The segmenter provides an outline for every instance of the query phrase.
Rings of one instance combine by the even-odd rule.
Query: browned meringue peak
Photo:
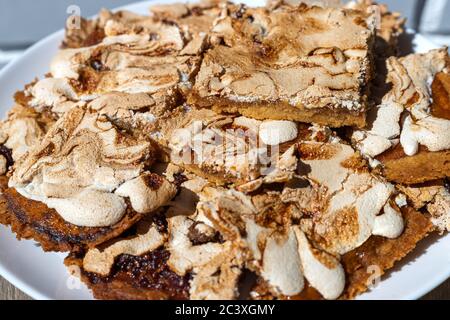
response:
[[[115,194],[125,198],[129,198],[132,208],[139,213],[148,213],[153,212],[165,204],[176,195],[177,189],[174,184],[155,174],[149,173],[143,173],[138,177],[127,181],[115,190]]]
[[[177,185],[177,180],[183,181],[180,185],[180,192],[161,212],[167,217],[168,227],[166,232],[159,229],[153,224],[148,225],[145,218],[139,222],[137,232],[129,238],[117,239],[115,243],[88,251],[83,260],[83,266],[86,271],[95,273],[105,276],[109,275],[115,258],[121,254],[127,254],[138,256],[152,251],[160,247],[170,252],[170,257],[167,263],[170,269],[180,275],[190,274],[190,299],[234,299],[238,297],[238,282],[243,266],[242,250],[234,243],[230,241],[220,242],[217,231],[211,226],[205,223],[206,218],[195,212],[195,206],[198,199],[191,198],[192,194],[201,193],[207,184],[204,180],[186,172],[170,163],[164,172],[168,180]],[[191,206],[195,204],[192,211],[183,206]],[[192,192],[188,195],[186,191]]]
[[[400,212],[395,206],[390,205],[389,200],[393,197],[395,190],[394,186],[382,179],[371,174],[361,164],[361,160],[351,147],[338,141],[333,143],[326,143],[306,142],[299,145],[300,160],[303,165],[300,171],[308,178],[326,188],[326,193],[323,197],[324,205],[320,211],[312,213],[312,218],[302,220],[303,229],[319,247],[333,254],[344,254],[360,246],[373,234],[379,235],[390,238],[397,238],[402,232],[404,227]]]
[[[8,160],[6,156],[2,154],[0,156],[0,175],[5,175],[7,172],[9,168]]]
[[[154,94],[140,93],[133,94],[120,92],[111,92],[102,95],[88,103],[88,107],[102,115],[105,115],[109,120],[122,126],[135,131],[139,129],[142,135],[154,135],[159,127],[159,123],[164,122],[172,114],[172,110],[177,106],[178,98],[178,94],[169,89],[168,91]]]
[[[337,299],[343,292],[345,285],[345,273],[343,268],[338,259],[327,253],[314,248],[303,232],[297,226],[291,227],[287,235],[279,235],[273,234],[269,236],[263,232],[256,233],[259,241],[253,245],[259,246],[263,259],[259,262],[260,274],[268,283],[272,288],[272,293],[276,296],[281,294],[285,296],[295,295],[301,293],[304,288],[304,278],[326,299]]]
[[[405,194],[412,205],[416,210],[425,209],[431,216],[431,221],[441,233],[446,231],[450,231],[450,192],[443,183],[438,183],[434,184],[425,184],[414,186],[406,186],[398,185],[397,187],[401,192]]]
[[[144,93],[131,94],[119,92],[111,92],[100,96],[89,103],[88,106],[100,114],[105,115],[112,119],[131,118],[134,114],[136,112],[144,109],[147,110],[156,105],[156,101],[151,95]]]
[[[137,93],[143,92],[153,94],[189,85],[189,81],[199,61],[199,56],[158,56],[138,55],[128,52],[130,47],[126,46],[126,49],[100,54],[98,63],[106,69],[98,71],[93,69],[90,65],[91,56],[89,55],[74,63],[71,57],[57,57],[52,66],[54,78],[49,78],[41,80],[28,91],[32,99],[30,104],[35,107],[49,107],[53,108],[66,101],[92,100],[102,94],[114,91],[118,92]],[[78,53],[73,57],[79,57]],[[92,50],[88,48],[82,50]],[[68,54],[64,52],[59,54]]]
[[[197,204],[200,199],[208,195],[209,185],[207,181],[186,171],[170,163],[164,172],[168,181],[180,185],[178,195],[169,203],[165,213],[168,220],[168,241],[165,247],[172,253],[167,263],[173,271],[181,275],[189,271],[192,277],[190,284],[190,299],[233,299],[238,297],[238,282],[243,266],[243,252],[238,243],[230,241],[219,242],[220,237],[210,220],[197,209]]]
[[[22,156],[28,152],[28,150],[38,144],[43,137],[47,129],[49,124],[44,120],[40,114],[31,109],[18,104],[17,104],[9,111],[7,119],[0,123],[0,143],[11,150],[13,160],[17,160]]]
[[[243,254],[238,244],[231,241],[219,242],[215,242],[211,235],[215,235],[215,230],[198,219],[194,215],[190,217],[179,215],[168,217],[168,241],[166,247],[170,253],[170,257],[167,262],[170,268],[179,275],[184,275],[189,271],[192,276],[190,283],[190,298],[195,300],[200,299],[235,299],[238,295],[238,281],[242,271],[243,265]],[[202,240],[199,244],[196,242]]]
[[[329,106],[355,112],[362,112],[365,108],[364,95],[360,94],[371,76],[369,54],[373,33],[360,12],[351,10],[300,6],[296,7],[282,6],[272,12],[266,8],[249,8],[237,5],[229,5],[215,24],[211,34],[216,44],[205,56],[194,86],[194,94],[202,99],[220,98],[242,103],[275,102],[282,102],[295,106],[303,106],[308,109]]]
[[[70,28],[66,29],[65,39],[63,42],[63,49],[70,48],[77,48],[94,46],[102,42],[105,37],[127,34],[151,33],[153,40],[159,37],[158,28],[170,26],[170,24],[164,24],[161,19],[154,19],[155,17],[150,17],[146,15],[141,15],[125,10],[118,11],[114,13],[103,8],[99,13],[96,19],[88,20],[81,18],[81,24],[80,28],[72,29]],[[205,9],[212,9],[213,5],[203,7],[199,4],[188,6],[196,11],[196,17],[200,17],[200,8]],[[184,16],[187,18],[190,14],[188,13]],[[187,25],[185,22],[182,26]],[[161,23],[156,23],[157,20]]]
[[[253,248],[258,250],[253,253],[262,258],[254,258],[262,261],[254,262],[260,270],[261,275],[269,284],[273,289],[276,294],[294,295],[299,293],[303,290],[304,284],[304,276],[302,268],[302,262],[298,250],[298,243],[294,231],[290,230],[286,236],[276,234],[269,236],[270,232],[268,229],[258,232],[260,227],[255,224],[253,228],[249,227],[249,236],[252,232],[254,243],[250,243]]]
[[[127,211],[126,197],[130,199],[132,209],[140,213],[150,213],[167,202],[176,194],[176,188],[160,176],[145,171],[147,166],[153,161],[155,151],[149,141],[142,138],[134,137],[118,128],[104,117],[83,107],[78,107],[70,110],[49,130],[40,144],[33,147],[27,155],[16,162],[9,184],[25,197],[45,203],[48,207],[53,208],[68,222],[80,226],[92,227],[111,226],[120,220]]]
[[[406,155],[413,156],[418,152],[420,146],[424,146],[432,152],[450,149],[450,120],[436,117],[431,114],[430,109],[432,98],[431,85],[437,73],[441,72],[448,73],[447,66],[448,57],[447,48],[436,50],[423,54],[412,54],[402,58],[391,58],[387,61],[389,82],[393,83],[392,88],[383,98],[382,103],[371,112],[369,119],[369,129],[355,131],[352,138],[357,148],[366,156],[370,158],[376,157],[400,142]],[[407,115],[400,117],[405,110]]]

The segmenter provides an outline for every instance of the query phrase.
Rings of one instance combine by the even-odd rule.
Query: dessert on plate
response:
[[[338,127],[347,125],[364,126],[367,106],[367,98],[369,83],[373,73],[372,52],[374,37],[375,19],[358,10],[312,7],[303,4],[299,6],[282,5],[272,9],[266,8],[248,8],[244,6],[229,6],[216,21],[211,31],[212,42],[209,50],[205,53],[188,102],[204,107],[211,107],[216,111],[241,114],[247,116],[260,119],[289,120],[316,123]]]
[[[104,116],[83,107],[74,107],[54,124],[40,142],[14,163],[14,172],[9,178],[8,187],[2,191],[10,212],[11,227],[19,237],[38,239],[44,250],[66,251],[80,245],[93,246],[119,235],[141,219],[143,215],[155,211],[168,202],[176,194],[176,187],[148,169],[155,158],[155,149],[148,139],[124,132]]]
[[[449,155],[449,122],[450,84],[447,48],[399,57],[398,39],[403,31],[404,19],[383,5],[364,0],[343,4],[339,1],[270,1],[264,8],[220,1],[151,6],[148,15],[102,10],[96,19],[82,21],[79,30],[68,30],[47,76],[31,83],[15,95],[15,104],[0,126],[0,224],[9,225],[19,239],[34,239],[44,251],[68,252],[64,264],[77,273],[98,299],[352,299],[372,288],[373,271],[380,276],[400,262],[430,233],[450,231]]]
[[[434,50],[425,54],[414,54],[399,58],[392,57],[387,60],[388,71],[388,81],[392,83],[392,88],[383,96],[381,104],[375,107],[370,111],[368,129],[354,132],[352,138],[357,148],[372,161],[373,166],[381,165],[384,174],[389,180],[402,184],[416,184],[445,178],[449,176],[450,168],[450,111],[448,102],[450,79],[448,72],[448,57],[447,48]]]

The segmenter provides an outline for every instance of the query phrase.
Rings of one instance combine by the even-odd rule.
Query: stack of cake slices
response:
[[[81,20],[81,29],[67,29],[64,41],[45,78],[34,81],[15,94],[15,104],[0,126],[0,223],[10,226],[19,239],[35,239],[44,251],[68,252],[65,264],[79,275],[97,299],[352,299],[370,288],[375,267],[380,276],[415,249],[417,243],[431,233],[450,231],[450,72],[447,48],[420,54],[399,55],[398,40],[403,32],[404,19],[384,6],[365,0],[342,4],[338,1],[269,1],[264,8],[220,1],[152,6],[147,16],[124,11],[101,11],[95,20]]]

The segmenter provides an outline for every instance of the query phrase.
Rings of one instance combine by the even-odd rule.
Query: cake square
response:
[[[369,159],[374,167],[379,167],[388,180],[398,183],[410,185],[445,178],[450,175],[450,114],[448,106],[448,100],[450,96],[450,76],[448,72],[448,58],[447,47],[422,54],[413,54],[400,58],[391,57],[387,60],[388,78],[391,88],[383,97],[381,103],[369,112],[367,129],[353,131],[352,138],[354,145],[365,157]]]
[[[77,107],[70,110],[51,127],[40,142],[29,148],[28,152],[14,162],[8,182],[2,186],[2,197],[7,204],[8,210],[4,211],[0,220],[10,223],[19,238],[34,239],[39,242],[45,251],[67,251],[79,247],[96,245],[118,236],[137,222],[146,214],[154,212],[169,201],[177,193],[177,188],[162,177],[149,171],[149,167],[155,160],[157,152],[148,137],[133,136],[111,121],[105,116],[85,107]]]
[[[312,122],[333,127],[350,126],[364,126],[367,104],[368,85],[372,76],[372,46],[374,38],[374,21],[361,11],[341,8],[300,7],[282,6],[271,11],[266,8],[248,8],[243,5],[230,5],[225,7],[220,18],[216,20],[211,32],[212,46],[205,54],[194,84],[189,101],[201,107],[210,107],[217,111],[235,113],[258,119],[290,120],[304,122]]]

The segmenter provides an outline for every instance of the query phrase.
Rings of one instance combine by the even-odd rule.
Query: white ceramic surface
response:
[[[65,254],[45,253],[32,241],[17,241],[8,228],[0,225],[0,274],[14,285],[35,299],[92,299],[90,292],[84,285],[78,284],[74,278],[70,277],[62,262]],[[450,234],[442,237],[432,236],[421,243],[412,254],[392,271],[388,273],[374,289],[357,299],[416,299],[427,293],[444,281],[450,276]],[[5,67],[0,73],[0,112],[3,117],[12,104],[12,95],[18,90],[38,76],[42,77],[48,70],[49,62],[57,50],[63,35],[63,30],[47,37],[32,47],[22,56]],[[418,34],[414,38],[414,50],[418,52],[427,51],[435,46]],[[144,1],[124,8],[139,13],[146,13],[151,1]],[[242,1],[252,5],[260,5],[264,1]],[[172,0],[166,1],[161,0],[158,2],[177,2]]]

